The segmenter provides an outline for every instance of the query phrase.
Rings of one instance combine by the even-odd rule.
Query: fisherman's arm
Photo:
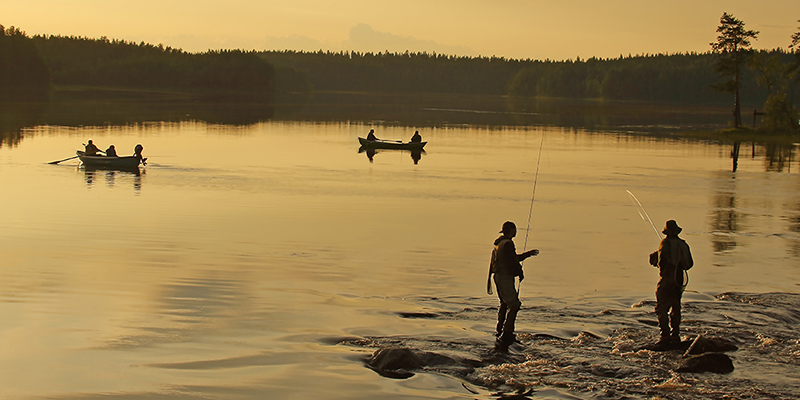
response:
[[[517,254],[516,256],[518,261],[523,261],[529,257],[538,255],[539,254],[539,250],[537,249],[533,249],[528,251],[521,254]]]

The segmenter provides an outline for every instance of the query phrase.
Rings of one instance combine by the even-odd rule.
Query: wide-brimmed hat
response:
[[[516,224],[510,221],[507,221],[503,223],[500,233],[504,233],[512,229],[516,229]]]
[[[668,220],[662,233],[666,235],[675,235],[679,234],[682,230],[677,224],[675,220]]]

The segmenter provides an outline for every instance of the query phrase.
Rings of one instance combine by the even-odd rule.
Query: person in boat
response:
[[[142,159],[142,155],[143,147],[141,144],[137,144],[135,147],[134,152],[134,156],[140,159]]]
[[[378,140],[374,134],[374,130],[372,129],[371,129],[368,134],[366,139],[370,141],[374,141]]]
[[[412,143],[420,143],[422,142],[422,138],[418,131],[415,131],[415,133],[412,137],[410,141]]]
[[[684,271],[693,267],[693,261],[690,249],[687,243],[677,235],[682,231],[675,220],[668,220],[662,233],[667,236],[660,242],[658,251],[650,254],[650,264],[659,268],[659,279],[656,290],[656,302],[655,310],[660,330],[660,339],[657,345],[663,345],[680,343],[681,299],[684,288]]]
[[[106,156],[109,157],[118,157],[117,152],[116,154],[115,146],[111,144],[105,152]]]
[[[85,146],[85,155],[89,156],[93,156],[97,155],[98,151],[100,151],[93,142],[92,140],[88,140],[88,142]]]
[[[490,263],[489,278],[493,278],[500,303],[496,331],[496,335],[502,344],[512,344],[516,339],[514,334],[516,318],[521,305],[515,283],[515,277],[519,277],[520,283],[524,278],[521,262],[531,256],[539,255],[539,249],[533,249],[518,255],[513,240],[517,232],[516,224],[507,220],[502,226],[502,235],[495,240]],[[487,292],[491,295],[491,282],[487,282]]]

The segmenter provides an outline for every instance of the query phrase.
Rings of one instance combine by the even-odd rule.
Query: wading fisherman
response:
[[[677,224],[675,220],[668,220],[662,233],[667,236],[660,242],[659,251],[650,254],[650,264],[659,268],[660,279],[657,285],[656,294],[657,303],[655,309],[661,333],[660,339],[657,345],[663,345],[680,343],[681,299],[684,288],[684,271],[693,267],[693,261],[690,249],[687,243],[677,235],[683,230]]]
[[[491,295],[491,279],[493,274],[500,303],[498,314],[498,322],[496,328],[496,335],[499,341],[505,344],[509,344],[515,341],[514,329],[516,317],[521,305],[515,285],[515,277],[519,277],[520,283],[524,278],[521,262],[531,256],[539,255],[539,250],[533,249],[521,254],[517,254],[513,240],[517,232],[516,224],[507,220],[502,226],[502,235],[495,240],[489,270],[489,281],[487,281],[487,292]]]

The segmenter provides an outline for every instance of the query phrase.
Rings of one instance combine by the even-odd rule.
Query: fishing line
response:
[[[533,206],[534,206],[535,193],[537,185],[540,166],[541,156],[543,147],[543,143],[545,135],[543,131],[542,135],[539,151],[537,159],[537,164],[535,173],[533,186],[530,205],[529,212],[526,229],[526,234],[523,246],[523,251],[527,249],[527,243],[529,235]]]
[[[662,239],[662,236],[653,223],[649,215],[643,206],[636,197],[630,190],[626,190],[638,212],[641,218],[648,221],[656,234],[660,243]],[[685,270],[683,270],[684,276],[685,277],[684,282],[682,286],[682,291],[684,291],[688,285],[689,279],[688,272]],[[677,268],[676,273],[675,281],[677,281]]]

